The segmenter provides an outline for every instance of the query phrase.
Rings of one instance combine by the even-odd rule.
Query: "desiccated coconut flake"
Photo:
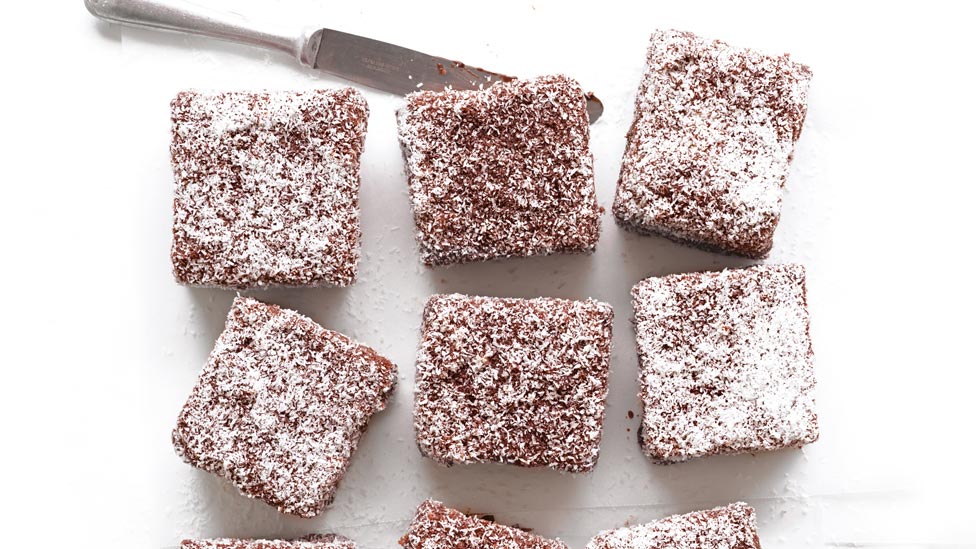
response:
[[[479,91],[423,91],[407,95],[405,106],[398,112],[399,137],[405,155],[412,206],[423,263],[434,265],[544,254],[593,251],[599,236],[599,217],[602,211],[596,200],[585,93],[578,83],[564,76],[546,76],[532,79],[501,82]]]
[[[172,131],[171,160],[175,183],[172,261],[177,281],[192,285],[243,288],[274,286],[346,286],[355,280],[360,253],[359,194],[359,169],[369,111],[363,96],[352,88],[293,92],[181,92],[172,102]]]
[[[229,480],[246,496],[262,500],[284,512],[306,517],[315,516],[329,504],[371,415],[383,409],[396,384],[396,366],[371,349],[324,328],[299,313],[239,296],[234,302],[225,327],[180,414],[172,437],[176,451],[186,462]]]
[[[607,392],[613,311],[609,305],[592,300],[576,301],[549,298],[515,299],[464,296],[456,294],[431,296],[424,311],[421,345],[418,356],[414,420],[420,451],[441,463],[501,462],[527,466],[547,466],[561,471],[584,472],[592,469],[598,459]]]
[[[667,463],[720,453],[750,453],[804,445],[818,439],[818,425],[814,405],[813,349],[810,343],[804,268],[798,264],[764,265],[744,269],[674,275],[643,280],[632,289],[644,415],[639,438],[645,453],[657,462]]]
[[[635,117],[629,132],[613,208],[616,219],[622,225],[640,232],[655,233],[710,249],[756,258],[767,256],[780,215],[782,194],[794,149],[806,115],[810,68],[791,60],[788,55],[771,56],[674,30],[655,32],[651,37],[645,72],[636,98]]]

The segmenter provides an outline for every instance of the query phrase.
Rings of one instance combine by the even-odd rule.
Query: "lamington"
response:
[[[397,372],[395,365],[375,351],[340,334],[325,329],[299,313],[240,296],[234,301],[225,327],[178,418],[172,437],[176,451],[187,463],[229,480],[246,496],[259,499],[287,513],[309,518],[319,513],[330,503],[371,416],[384,408],[395,387]]]
[[[657,31],[651,36],[646,68],[637,95],[634,120],[628,135],[612,211],[620,225],[638,232],[658,234],[706,249],[753,258],[765,258],[773,245],[773,235],[780,218],[783,191],[797,141],[806,115],[810,69],[785,55],[771,56],[677,30]]]
[[[569,549],[562,541],[536,536],[518,528],[502,525],[449,508],[437,501],[427,500],[420,505],[406,535],[399,540],[399,544],[405,549],[428,549],[441,547],[455,549]]]
[[[422,262],[427,266],[544,254],[593,252],[599,236],[601,207],[597,206],[585,94],[577,81],[558,75],[500,83],[475,91],[422,91],[407,95],[406,104],[398,113],[399,136],[407,167],[410,195]]]
[[[356,544],[350,539],[334,534],[315,534],[295,540],[236,539],[225,538],[209,539],[193,539],[183,540],[180,545],[180,549],[357,549]]]
[[[673,275],[643,280],[632,289],[637,347],[640,365],[640,397],[645,408],[639,438],[644,453],[657,463],[670,463],[713,454],[754,453],[804,445],[816,441],[820,433],[814,406],[814,355],[810,338],[804,267],[793,263],[714,272]]]
[[[171,257],[176,280],[182,284],[242,289],[275,286],[344,286],[353,283],[357,275],[361,235],[359,213],[360,159],[367,127],[368,108],[363,96],[352,88],[329,90],[258,92],[180,92],[172,103],[172,131],[171,160],[175,183],[173,235]]]
[[[423,316],[421,341],[417,362],[414,422],[420,452],[442,464],[497,462],[526,466],[546,466],[564,472],[589,472],[597,463],[606,403],[613,313],[611,306],[594,300],[578,301],[551,298],[517,299],[452,295],[435,295],[428,300]]]
[[[589,542],[586,549],[760,549],[755,513],[749,505],[740,502],[709,510],[677,515],[646,524],[625,527],[600,533]]]

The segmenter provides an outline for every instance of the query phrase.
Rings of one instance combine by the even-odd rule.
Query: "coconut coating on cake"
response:
[[[596,200],[585,93],[578,83],[564,76],[558,75],[501,83],[479,91],[423,91],[407,95],[405,106],[398,113],[399,135],[406,161],[410,194],[422,262],[428,265],[450,264],[507,257],[572,252],[592,252],[599,237],[599,218],[601,211]]]
[[[558,540],[553,540],[530,534],[518,528],[501,525],[449,508],[437,501],[427,500],[420,505],[407,533],[399,541],[400,545],[406,549],[437,549],[441,548],[460,549],[569,549],[566,545]]]
[[[802,445],[816,441],[819,433],[813,394],[815,384],[804,269],[800,264],[764,265],[743,269],[648,278],[632,288],[637,346],[640,363],[640,396],[645,408],[639,440],[646,455],[658,462],[669,463],[712,454],[752,453]]]
[[[371,415],[383,409],[396,384],[396,366],[371,349],[337,333],[325,329],[301,314],[240,296],[234,302],[224,329],[180,415],[172,437],[176,451],[188,463],[228,479],[245,495],[277,507],[280,511],[305,517],[315,516],[329,504]]]
[[[420,452],[443,464],[482,462],[500,462],[526,466],[546,466],[566,472],[589,472],[598,460],[607,392],[613,312],[610,305],[592,300],[576,301],[549,298],[513,299],[453,295],[431,296],[424,311],[420,349],[418,353],[414,421]]]
[[[359,172],[368,114],[366,100],[353,88],[291,92],[181,92],[172,102],[172,166],[175,182],[173,241],[171,255],[176,279],[183,284],[244,289],[271,286],[345,286],[355,281],[360,253]]]
[[[625,527],[600,533],[589,542],[586,549],[760,549],[755,513],[753,509],[746,504],[741,502],[709,510],[677,515],[646,524]]]
[[[179,549],[356,549],[356,544],[350,539],[333,534],[315,534],[295,540],[234,539],[226,538],[191,540],[183,540]]]
[[[637,94],[634,118],[623,159],[613,209],[617,222],[638,232],[655,233],[709,249],[756,258],[766,257],[773,244],[773,235],[780,218],[782,195],[794,150],[806,113],[810,68],[791,60],[788,55],[772,56],[696,36],[691,33],[671,30],[655,32],[651,37],[645,72]]]

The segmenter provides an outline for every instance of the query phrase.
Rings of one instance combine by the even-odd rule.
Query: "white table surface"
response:
[[[172,451],[168,433],[223,323],[233,292],[182,288],[172,280],[169,261],[171,178],[168,162],[169,100],[183,88],[307,88],[340,84],[298,68],[282,56],[228,44],[95,23],[78,0],[5,6],[2,237],[5,293],[3,379],[6,547],[33,538],[43,546],[76,536],[66,547],[169,547],[185,536],[291,536],[332,530],[353,537],[365,548],[393,548],[419,501],[429,496],[562,538],[577,549],[601,529],[744,499],[758,509],[762,542],[766,548],[972,545],[976,538],[973,467],[974,299],[971,284],[974,120],[970,18],[946,6],[862,7],[818,3],[733,6],[672,3],[635,9],[613,0],[577,6],[555,0],[472,2],[236,2],[237,11],[267,18],[336,27],[518,75],[565,72],[597,92],[606,105],[605,117],[591,128],[599,202],[609,210],[648,36],[654,28],[681,28],[770,52],[788,51],[814,69],[808,117],[798,145],[771,261],[800,261],[808,267],[822,440],[799,451],[706,459],[667,467],[653,465],[640,453],[635,437],[640,415],[628,289],[644,276],[742,265],[746,262],[624,232],[605,214],[595,255],[525,259],[430,270],[419,266],[393,114],[400,99],[366,89],[371,112],[362,173],[363,256],[358,283],[350,288],[264,291],[253,295],[300,311],[379,350],[400,365],[400,386],[388,410],[374,418],[330,509],[314,520],[289,517],[239,495],[228,484],[183,464]],[[412,383],[421,307],[429,293],[451,291],[506,296],[592,297],[611,302],[617,313],[607,418],[600,462],[594,474],[578,477],[498,465],[442,468],[418,455],[411,427]]]

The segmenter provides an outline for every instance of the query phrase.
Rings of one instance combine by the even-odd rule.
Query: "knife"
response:
[[[200,35],[283,51],[293,56],[303,65],[365,86],[400,95],[420,90],[467,89],[481,89],[497,82],[511,81],[512,77],[372,39],[326,28],[292,33],[253,22],[237,14],[208,8],[190,0],[85,0],[86,7],[96,17],[111,22]],[[587,96],[587,108],[590,123],[595,122],[603,112],[603,104],[590,92]]]

